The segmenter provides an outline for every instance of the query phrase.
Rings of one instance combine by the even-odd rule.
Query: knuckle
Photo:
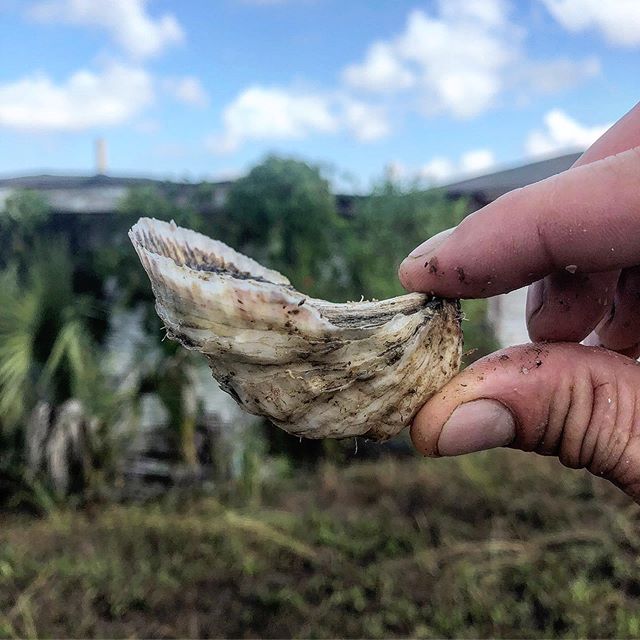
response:
[[[630,389],[628,395],[627,409],[622,412],[623,416],[618,420],[617,429],[617,447],[611,447],[613,454],[603,458],[599,466],[599,473],[613,482],[636,500],[640,497],[640,470],[638,463],[640,456],[640,426],[638,422],[640,415],[640,400],[632,394]]]
[[[633,417],[628,397],[622,397],[620,388],[615,380],[597,383],[592,380],[587,380],[580,384],[575,384],[572,389],[562,428],[558,451],[558,457],[565,466],[572,468],[586,468],[596,475],[609,475],[619,463],[627,446],[631,432]]]

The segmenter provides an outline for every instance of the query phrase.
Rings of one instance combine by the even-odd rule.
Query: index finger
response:
[[[507,292],[531,283],[550,273],[564,269],[570,273],[607,271],[632,266],[640,262],[640,145],[622,153],[577,167],[537,183],[508,193],[467,218],[448,234],[437,236],[414,251],[401,265],[399,275],[404,286],[409,290],[433,293],[441,296],[469,298],[491,296]]]

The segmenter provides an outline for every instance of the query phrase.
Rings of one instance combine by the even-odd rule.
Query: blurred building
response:
[[[39,192],[45,197],[54,215],[55,227],[64,229],[71,243],[99,241],[99,236],[109,227],[108,220],[117,210],[128,190],[134,187],[150,187],[168,195],[178,204],[186,204],[200,187],[198,183],[161,181],[145,178],[107,176],[103,173],[106,169],[106,150],[97,144],[97,176],[75,176],[43,175],[0,179],[0,211],[10,194],[19,189],[31,189]],[[524,165],[461,181],[442,187],[449,198],[466,198],[470,204],[470,212],[479,209],[507,192],[541,180],[568,169],[581,154],[573,153]],[[489,313],[499,341],[503,345],[517,344],[528,341],[524,315],[526,291],[522,289],[508,294],[497,296],[490,300]],[[203,209],[213,211],[224,206],[231,181],[211,183],[210,196],[207,202],[202,202]],[[355,196],[337,195],[336,200],[339,211],[346,216],[353,215]]]
[[[143,187],[150,187],[172,195],[177,204],[187,204],[191,194],[199,188],[200,183],[162,181],[148,178],[126,177],[114,177],[101,174],[91,176],[42,175],[21,177],[0,178],[0,210],[6,200],[15,190],[26,189],[38,191],[44,196],[54,214],[87,214],[98,216],[105,214],[111,215],[118,210],[120,203],[130,188]],[[213,209],[224,204],[231,181],[213,182],[210,203],[205,203]]]

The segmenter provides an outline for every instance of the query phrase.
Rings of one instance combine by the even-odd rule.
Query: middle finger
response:
[[[534,341],[565,341],[580,342],[593,331],[610,309],[620,271],[613,271],[594,273],[583,273],[573,270],[573,265],[568,265],[565,271],[554,273],[535,283],[529,287],[527,299],[527,324],[530,337]]]

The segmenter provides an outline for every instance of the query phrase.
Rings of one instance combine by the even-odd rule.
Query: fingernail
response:
[[[530,285],[527,291],[526,306],[526,318],[528,322],[534,314],[540,309],[543,303],[544,293],[544,280],[539,280]]]
[[[455,228],[450,228],[437,234],[421,244],[410,253],[405,260],[412,259],[424,258],[428,257],[435,252],[453,232]]]
[[[456,408],[443,427],[438,442],[438,453],[443,456],[453,456],[505,446],[511,443],[515,437],[515,422],[511,413],[500,403],[493,400],[482,399],[463,404]]]

